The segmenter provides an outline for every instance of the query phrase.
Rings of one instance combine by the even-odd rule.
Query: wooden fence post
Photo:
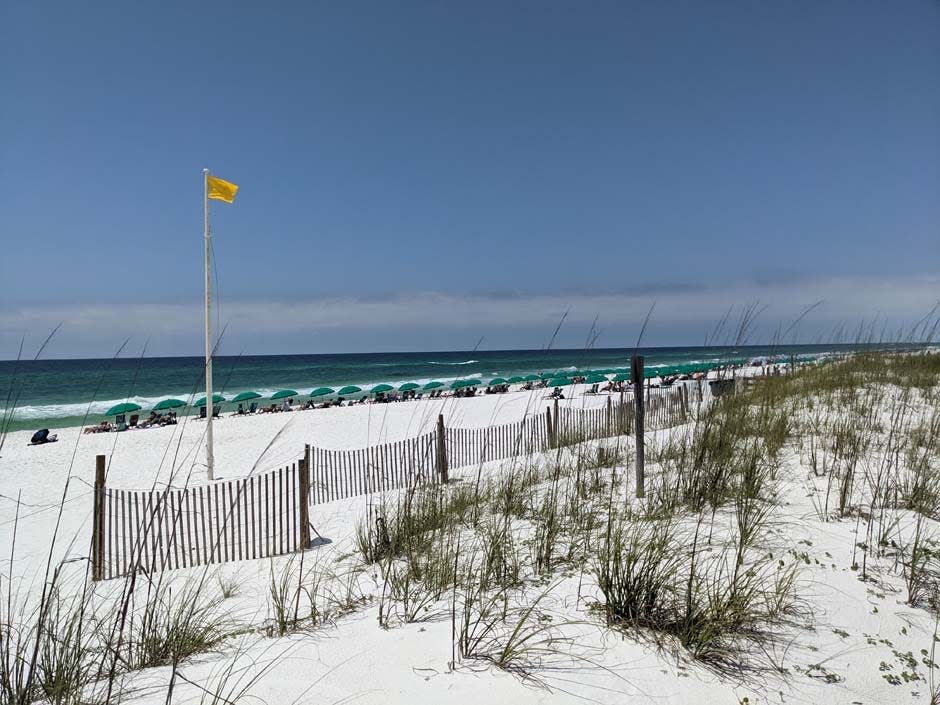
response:
[[[606,400],[606,411],[605,415],[606,431],[607,436],[612,435],[611,414],[612,403],[609,395]]]
[[[546,409],[546,428],[548,444],[549,448],[553,448],[555,445],[553,423],[551,410],[548,406]]]
[[[438,470],[440,474],[440,482],[446,484],[449,480],[449,472],[446,442],[446,433],[443,415],[439,414],[437,425],[438,445],[437,456],[438,454]]]
[[[310,496],[310,469],[311,449],[309,444],[305,444],[305,450],[304,455],[298,463],[299,473],[299,535],[300,550],[305,550],[310,546],[310,542],[309,502]]]
[[[644,356],[633,356],[631,360],[631,376],[634,387],[635,407],[636,469],[636,497],[641,498],[645,497],[645,455],[644,432],[644,392],[643,388],[644,376]]]
[[[105,479],[106,455],[97,455],[94,488],[93,527],[91,559],[92,567],[92,581],[98,581],[103,578],[104,558],[104,533],[105,519],[104,515],[105,505]]]
[[[680,397],[683,417],[685,421],[689,414],[688,393],[688,389],[686,385],[682,384],[680,388]]]
[[[558,398],[556,397],[553,401],[553,412],[552,417],[554,440],[555,447],[559,442],[559,423],[560,417],[559,413]]]

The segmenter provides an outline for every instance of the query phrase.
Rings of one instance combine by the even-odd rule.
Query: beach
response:
[[[410,382],[422,386],[436,380],[446,387],[458,379],[480,379],[485,383],[495,377],[552,373],[567,375],[599,369],[627,371],[633,350],[612,348],[583,350],[530,350],[346,354],[320,355],[216,356],[214,364],[214,391],[230,400],[240,392],[253,391],[265,398],[283,388],[297,390],[302,398],[313,389],[324,386],[337,390],[349,384],[368,390],[381,383],[397,387]],[[2,430],[52,429],[100,422],[109,408],[123,402],[137,403],[146,412],[161,399],[177,398],[190,405],[205,393],[203,357],[147,358],[122,357],[114,359],[0,361],[0,387],[7,397],[5,406],[17,409],[14,417],[3,419]],[[807,362],[826,356],[885,346],[835,345],[794,345],[651,348],[642,350],[648,372],[680,365],[744,364],[751,359],[777,359]],[[179,413],[198,413],[198,408],[178,408]],[[223,403],[223,412],[233,411],[236,406]],[[326,395],[317,401],[333,399],[336,395]]]
[[[929,656],[935,622],[928,612],[905,603],[905,578],[872,557],[868,580],[859,580],[857,522],[819,519],[825,481],[808,472],[806,450],[792,443],[780,451],[772,524],[759,549],[797,575],[795,609],[775,627],[781,639],[766,643],[753,673],[729,673],[639,635],[607,629],[596,610],[601,596],[591,578],[591,563],[569,565],[512,595],[512,603],[525,607],[537,601],[540,616],[553,625],[551,646],[528,655],[519,669],[500,669],[487,659],[454,658],[449,597],[420,619],[405,619],[390,593],[380,565],[363,565],[357,557],[356,531],[365,516],[401,494],[363,496],[311,506],[310,521],[317,535],[316,546],[302,554],[166,572],[169,585],[210,575],[206,591],[228,594],[221,604],[240,629],[217,652],[188,659],[179,670],[190,681],[214,688],[241,682],[226,669],[238,664],[238,674],[264,672],[249,692],[268,702],[546,703],[585,700],[604,703],[651,702],[685,705],[692,703],[886,702],[900,692],[905,702],[925,702]],[[29,447],[27,430],[10,433],[0,459],[0,485],[3,489],[2,546],[11,547],[16,526],[15,564],[3,563],[23,592],[35,595],[41,584],[50,541],[59,518],[58,538],[52,561],[64,589],[76,590],[83,584],[89,550],[95,456],[107,456],[107,486],[127,490],[205,484],[204,421],[184,416],[176,426],[87,435],[77,427],[59,429],[57,443]],[[352,449],[407,439],[433,430],[441,414],[450,427],[479,428],[536,417],[555,407],[547,389],[472,396],[221,418],[215,425],[217,479],[224,480],[257,474],[298,461],[306,443],[329,449]],[[309,575],[326,570],[344,604],[328,620],[278,636],[269,597],[276,574],[298,572]],[[516,472],[528,462],[554,462],[544,453],[522,461],[497,461],[455,470],[450,481],[456,489]],[[168,668],[147,668],[131,677],[124,702],[162,703]],[[626,436],[574,445],[563,457],[593,457],[598,447],[622,454],[621,473],[629,488],[633,440]],[[618,394],[585,395],[588,385],[565,386],[561,409],[601,409]],[[648,432],[649,452],[682,438],[691,425]],[[717,537],[732,529],[733,514],[722,509],[709,520]],[[117,599],[122,580],[97,583],[103,600]],[[898,542],[912,531],[912,515],[900,514],[894,529]],[[523,555],[533,535],[522,525],[512,531]],[[198,690],[182,682],[178,692],[197,699]],[[650,467],[653,492],[664,468]],[[735,376],[758,376],[761,368],[743,368]],[[891,398],[884,398],[881,416],[888,417]],[[14,499],[20,499],[19,520],[14,524]],[[58,504],[70,474],[60,515]],[[917,664],[906,666],[908,652]]]
[[[0,458],[0,500],[6,505],[0,536],[4,546],[12,543],[14,505],[20,491],[24,509],[18,532],[29,541],[18,546],[28,554],[47,544],[55,525],[56,509],[67,480],[71,474],[62,520],[60,548],[69,543],[68,555],[87,555],[91,509],[91,484],[94,480],[96,455],[103,454],[108,458],[107,485],[124,489],[144,489],[206,482],[205,445],[206,422],[194,417],[184,417],[175,425],[113,433],[84,434],[81,427],[57,429],[58,442],[30,447],[30,430],[9,433]],[[518,420],[539,413],[552,402],[546,398],[551,389],[457,398],[452,397],[383,404],[355,404],[349,406],[245,416],[226,415],[214,423],[216,479],[231,479],[282,467],[303,457],[305,443],[332,449],[351,449],[406,439],[432,430],[441,413],[450,425],[475,428]],[[565,388],[567,398],[560,403],[575,408],[593,408],[605,405],[608,395],[584,396],[585,384]]]

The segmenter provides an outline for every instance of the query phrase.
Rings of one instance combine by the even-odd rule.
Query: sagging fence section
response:
[[[92,549],[92,575],[95,580],[114,578],[139,570],[150,572],[282,555],[310,545],[309,506],[336,500],[447,481],[450,469],[524,456],[586,441],[630,434],[635,425],[635,400],[630,393],[608,398],[604,407],[581,409],[554,404],[542,413],[517,422],[480,428],[447,428],[441,415],[434,431],[411,439],[359,449],[335,450],[307,446],[303,457],[291,465],[267,473],[200,486],[146,490],[115,489],[105,486],[105,456],[99,456],[95,482]],[[646,428],[664,428],[689,420],[689,397],[687,387],[644,390]]]
[[[92,556],[92,573],[95,580],[115,578],[137,570],[150,572],[282,555],[309,544],[309,474],[303,460],[271,472],[207,485],[155,490],[129,490],[109,488],[104,483],[105,456],[98,456],[94,497]]]

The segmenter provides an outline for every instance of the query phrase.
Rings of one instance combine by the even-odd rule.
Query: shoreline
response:
[[[7,415],[6,424],[9,433],[44,428],[55,431],[70,428],[91,426],[112,418],[105,416],[104,412],[114,405],[125,402],[137,403],[142,408],[136,412],[143,420],[158,401],[168,398],[180,398],[188,404],[175,410],[179,418],[199,416],[199,409],[188,405],[193,399],[204,396],[204,391],[196,390],[181,394],[163,394],[151,396],[141,396],[133,395],[121,398],[65,404],[22,405]],[[761,369],[770,365],[753,366],[746,363],[723,363],[717,368],[715,363],[700,366],[710,380],[716,375],[726,375],[752,369]],[[215,392],[224,395],[227,400],[222,403],[222,416],[232,415],[237,407],[229,399],[242,391],[254,391],[233,388]],[[281,387],[255,387],[262,396],[254,401],[261,406],[266,406],[273,402],[268,398]],[[434,379],[444,383],[443,389],[446,394],[451,395],[450,384],[457,380],[468,378],[464,375],[451,377],[440,376]],[[371,399],[368,389],[373,383],[354,385],[362,387],[363,392],[352,395],[345,400],[357,402],[362,398]],[[663,363],[646,366],[647,374],[660,370],[671,370],[681,365]],[[474,378],[480,379],[484,383],[477,387],[479,395],[484,395],[486,381],[499,375],[473,374]],[[307,402],[309,386],[299,386],[295,404]],[[336,401],[337,393],[317,397],[314,401],[318,404],[324,401]],[[569,370],[557,370],[574,377],[591,370]],[[824,358],[817,357],[798,360],[797,364],[810,364]],[[647,377],[652,386],[658,386],[661,377]],[[422,386],[433,380],[418,379],[413,381]],[[60,414],[54,412],[68,408],[76,413]],[[772,365],[786,367],[790,362],[776,361]],[[519,384],[512,384],[511,392],[522,391]],[[393,385],[396,389],[405,382],[395,381]],[[608,379],[613,379],[615,373],[608,373]],[[681,366],[690,366],[697,363],[691,362]],[[629,368],[615,368],[627,372]]]
[[[407,354],[405,362],[390,361],[380,355],[360,355],[371,360],[364,364],[337,355],[331,364],[321,368],[311,361],[317,356],[295,356],[288,362],[277,356],[259,356],[251,359],[218,357],[214,387],[228,398],[244,391],[254,391],[266,397],[283,388],[297,390],[301,397],[317,386],[341,387],[352,384],[367,390],[378,384],[389,384],[396,388],[409,381],[422,385],[435,379],[448,386],[457,379],[478,378],[485,382],[494,377],[522,376],[552,371],[570,375],[602,369],[628,372],[629,358],[608,353],[558,351],[493,353],[483,351],[474,354],[454,353],[455,359],[433,360],[433,353]],[[99,364],[81,361],[0,363],[0,385],[10,390],[5,426],[6,431],[90,425],[104,419],[104,412],[118,403],[131,402],[140,405],[145,414],[160,400],[176,397],[188,403],[203,395],[199,362],[189,358],[144,358],[138,361],[122,359]],[[806,362],[828,354],[840,355],[859,346],[838,345],[774,346],[650,349],[646,362],[647,371],[686,365],[742,365],[756,353],[762,359],[772,356],[783,361],[789,360],[788,349],[797,361]],[[16,408],[11,422],[10,412],[14,403]],[[225,403],[223,411],[234,408]]]

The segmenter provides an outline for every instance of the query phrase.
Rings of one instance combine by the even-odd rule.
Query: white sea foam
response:
[[[473,364],[477,364],[480,362],[477,360],[469,360],[461,362],[448,362],[434,361],[430,361],[426,364],[436,365],[455,366],[460,366]]]
[[[142,397],[138,396],[121,399],[102,400],[82,403],[35,405],[28,405],[17,407],[15,411],[15,418],[19,420],[76,417],[82,417],[87,413],[91,415],[101,415],[115,405],[126,402],[138,404],[144,409],[149,409],[159,401],[172,395],[165,395],[158,397]],[[175,397],[189,402],[189,395],[185,394]]]

